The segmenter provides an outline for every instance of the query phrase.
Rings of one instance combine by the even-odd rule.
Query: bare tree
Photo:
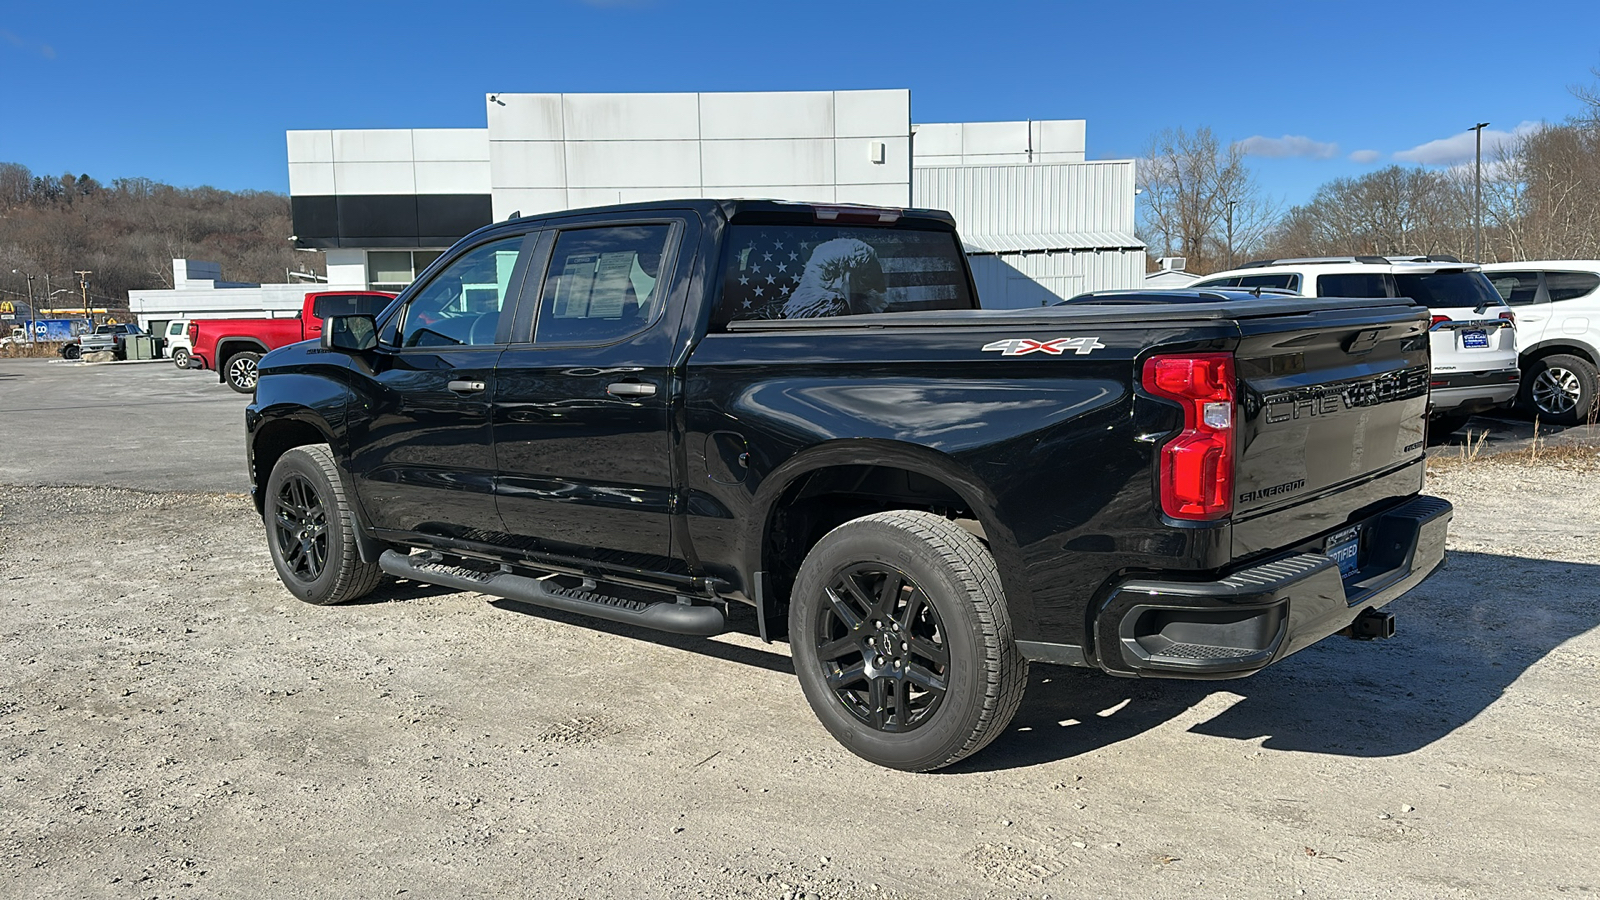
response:
[[[1142,231],[1161,255],[1186,257],[1189,271],[1203,274],[1219,270],[1257,244],[1273,223],[1277,209],[1263,197],[1238,145],[1223,148],[1211,128],[1202,126],[1191,133],[1181,128],[1164,130],[1152,138],[1140,163],[1139,180],[1142,191]]]

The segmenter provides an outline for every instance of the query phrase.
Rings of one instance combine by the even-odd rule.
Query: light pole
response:
[[[1231,270],[1234,266],[1233,221],[1233,211],[1238,202],[1234,200],[1225,200],[1227,227],[1227,237],[1228,259],[1227,267]]]
[[[1474,209],[1475,231],[1475,262],[1482,263],[1481,187],[1481,139],[1482,129],[1488,126],[1489,122],[1481,122],[1472,127],[1476,136],[1475,187],[1475,202]]]
[[[85,316],[89,321],[92,331],[94,322],[92,313],[89,306],[89,300],[87,296],[87,276],[92,274],[92,270],[75,270],[75,274],[79,275]]]

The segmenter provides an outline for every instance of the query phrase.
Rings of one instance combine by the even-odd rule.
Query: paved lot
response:
[[[37,363],[0,363],[0,686],[0,897],[506,897],[959,898],[963,897],[1498,898],[1600,894],[1600,744],[1600,471],[1563,457],[1536,466],[1456,458],[1430,477],[1429,489],[1457,503],[1449,568],[1397,605],[1399,637],[1373,644],[1329,640],[1250,680],[1219,683],[1132,682],[1040,665],[1012,730],[974,760],[938,775],[910,775],[869,767],[832,742],[804,705],[784,645],[764,645],[745,632],[699,641],[513,608],[478,595],[396,584],[353,606],[316,609],[297,602],[275,581],[253,512],[239,491],[239,399],[207,374],[143,367],[73,370]],[[163,433],[141,409],[190,420],[193,443],[151,448]],[[77,424],[53,429],[51,404],[73,399]],[[88,446],[97,450],[66,465],[58,457]],[[203,490],[175,490],[191,471]],[[59,486],[74,481],[148,488]]]
[[[107,485],[153,490],[248,491],[243,440],[243,408],[249,399],[218,382],[214,371],[179,370],[170,363],[88,364],[56,360],[0,359],[0,483]]]

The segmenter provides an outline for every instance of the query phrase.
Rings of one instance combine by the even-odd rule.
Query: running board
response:
[[[486,572],[448,563],[438,554],[428,553],[411,556],[389,549],[378,560],[382,572],[401,578],[462,590],[482,593],[506,599],[671,633],[704,636],[720,634],[727,630],[724,612],[714,606],[690,603],[686,598],[649,602],[609,595],[582,587],[570,587],[556,583],[554,575],[537,578],[501,571]]]

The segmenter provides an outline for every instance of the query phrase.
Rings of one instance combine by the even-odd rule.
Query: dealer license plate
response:
[[[1361,526],[1357,525],[1340,531],[1328,537],[1325,544],[1325,553],[1338,564],[1342,577],[1348,578],[1359,570],[1359,550]]]
[[[1481,329],[1461,330],[1462,346],[1466,349],[1483,349],[1489,346],[1487,331]]]

